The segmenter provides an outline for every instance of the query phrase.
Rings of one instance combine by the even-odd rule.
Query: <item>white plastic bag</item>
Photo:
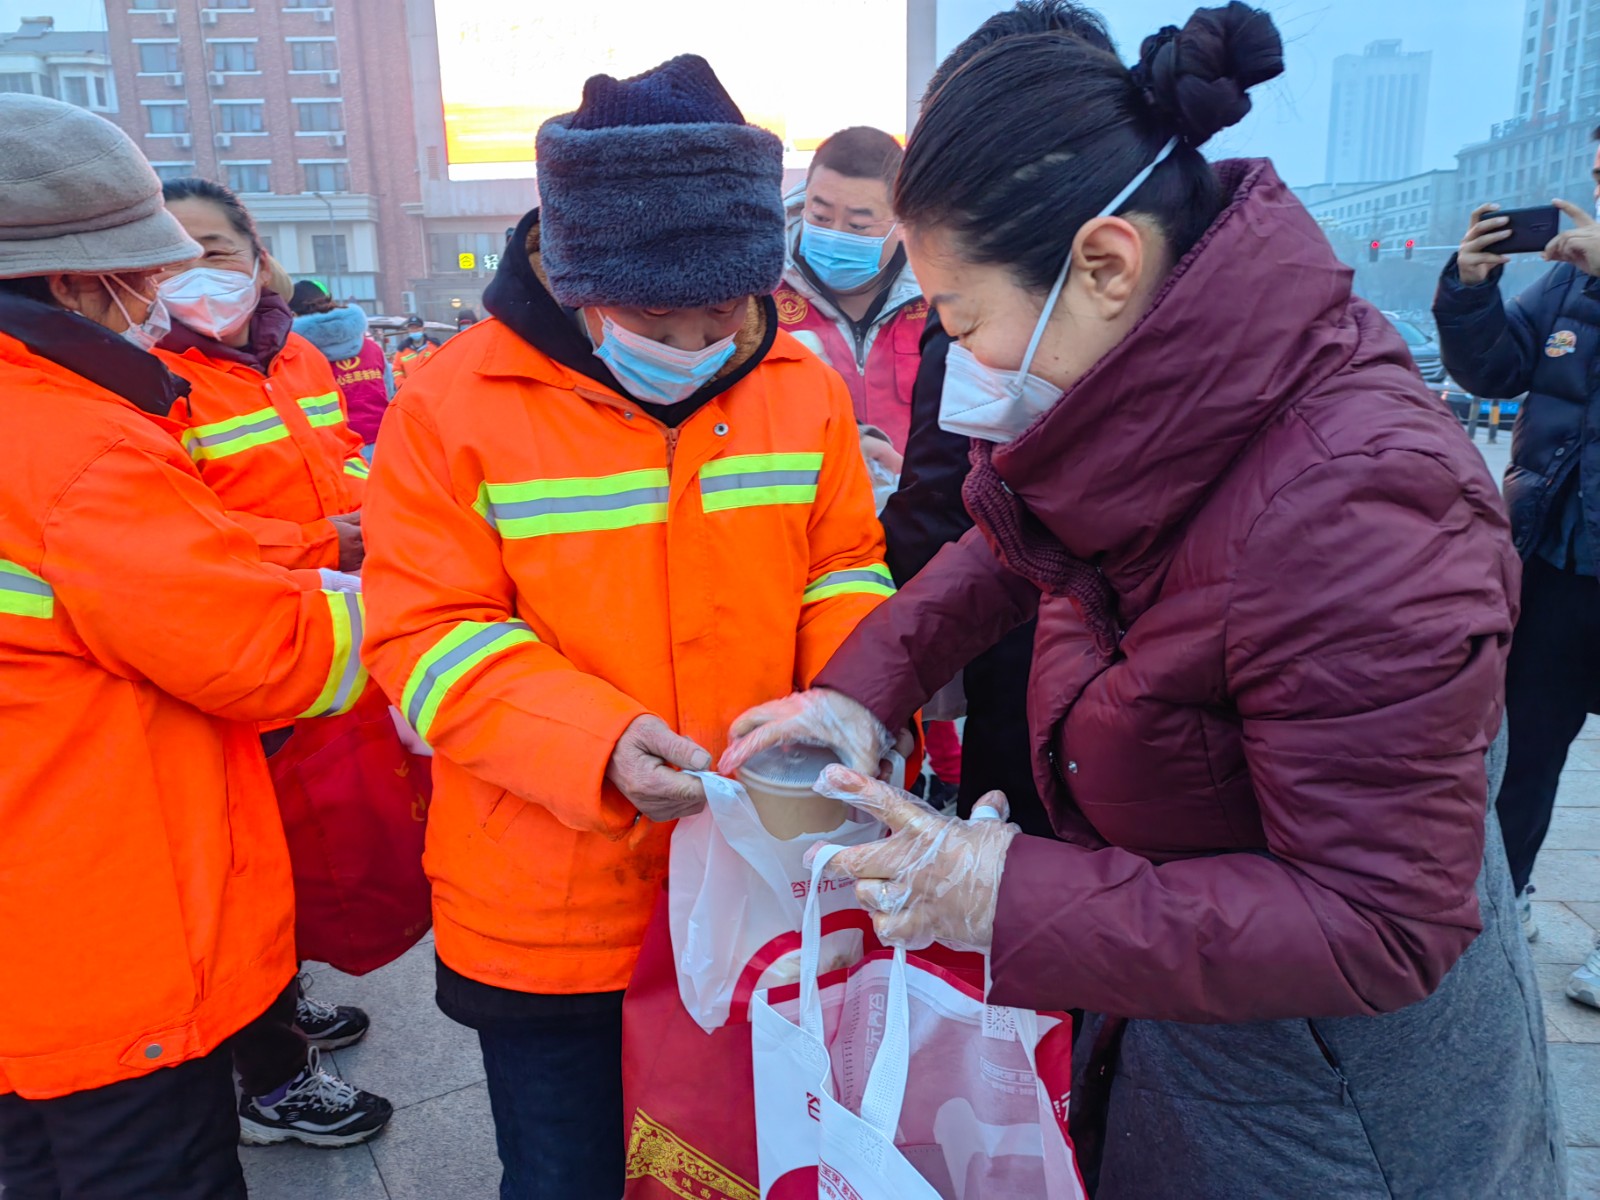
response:
[[[680,995],[687,1011],[708,1033],[732,1020],[743,1021],[752,995],[759,989],[794,982],[800,978],[800,928],[813,873],[803,863],[808,849],[817,844],[861,845],[883,836],[881,823],[848,819],[835,830],[779,840],[767,832],[744,788],[733,779],[703,773],[708,803],[704,811],[679,821],[672,836],[669,876],[669,920]],[[824,931],[819,952],[824,973],[859,960],[863,949],[862,931],[871,925],[856,903],[851,883],[826,879],[821,883],[820,910]]]
[[[802,1196],[841,1200],[1081,1200],[1084,1194],[1066,1132],[1066,1090],[1070,1076],[1070,1027],[1058,1016],[987,1005],[975,988],[930,960],[898,950],[876,952],[825,986],[817,985],[815,957],[805,952],[799,998],[773,1005],[765,993],[755,998],[751,1011],[758,1159],[762,1200],[790,1200]],[[808,911],[803,923],[808,947],[821,923]],[[818,853],[818,872],[831,851]]]

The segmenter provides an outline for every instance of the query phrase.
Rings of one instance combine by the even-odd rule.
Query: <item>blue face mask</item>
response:
[[[866,286],[879,274],[883,248],[890,234],[876,238],[818,226],[807,221],[802,226],[799,248],[801,254],[825,286],[837,292],[849,292]]]
[[[688,398],[712,379],[735,353],[733,333],[699,351],[683,351],[621,327],[608,315],[602,315],[602,340],[595,350],[596,357],[605,362],[619,383],[632,395],[643,402],[655,404],[672,404]]]

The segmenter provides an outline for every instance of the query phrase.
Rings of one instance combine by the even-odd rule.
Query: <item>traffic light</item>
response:
[[[1407,261],[1412,259],[1415,246],[1415,241],[1409,238],[1404,245],[1404,256]]]
[[[1379,261],[1381,245],[1380,241],[1375,239],[1369,243],[1369,261],[1375,263]]]

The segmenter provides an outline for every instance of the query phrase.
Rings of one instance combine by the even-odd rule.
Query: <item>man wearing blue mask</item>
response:
[[[633,79],[590,78],[577,110],[548,120],[536,138],[542,208],[523,218],[483,299],[490,317],[455,335],[399,393],[384,422],[363,516],[370,546],[364,570],[370,669],[436,751],[425,865],[433,885],[438,1002],[446,1014],[479,1032],[504,1175],[501,1196],[617,1197],[623,1191],[622,1001],[665,875],[673,821],[705,806],[702,772],[724,748],[733,716],[766,696],[805,686],[866,614],[892,592],[848,393],[841,379],[781,329],[772,296],[783,270],[782,143],[746,121],[704,59],[685,54]]]
[[[928,307],[906,260],[890,198],[903,153],[899,142],[882,130],[861,126],[844,129],[825,140],[816,150],[804,186],[786,197],[788,222],[784,284],[775,297],[781,324],[838,371],[849,388],[858,422],[883,430],[895,452],[889,463],[896,474],[909,432],[912,388],[916,378]]]

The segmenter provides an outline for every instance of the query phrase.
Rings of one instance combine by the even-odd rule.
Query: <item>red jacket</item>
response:
[[[1010,848],[1000,888],[992,963],[995,1002],[1192,1022],[1368,1014],[1397,1009],[1429,995],[1480,928],[1475,884],[1485,840],[1485,748],[1499,726],[1505,660],[1516,611],[1518,568],[1500,498],[1480,456],[1416,374],[1403,342],[1375,310],[1350,294],[1350,273],[1266,162],[1220,165],[1233,200],[1134,331],[1027,433],[992,454],[997,480],[969,479],[967,496],[982,529],[946,549],[901,593],[867,618],[817,681],[858,697],[894,727],[925,699],[919,680],[939,681],[1036,610],[1039,617],[1029,698],[1037,782],[1064,844],[1023,836]]]

